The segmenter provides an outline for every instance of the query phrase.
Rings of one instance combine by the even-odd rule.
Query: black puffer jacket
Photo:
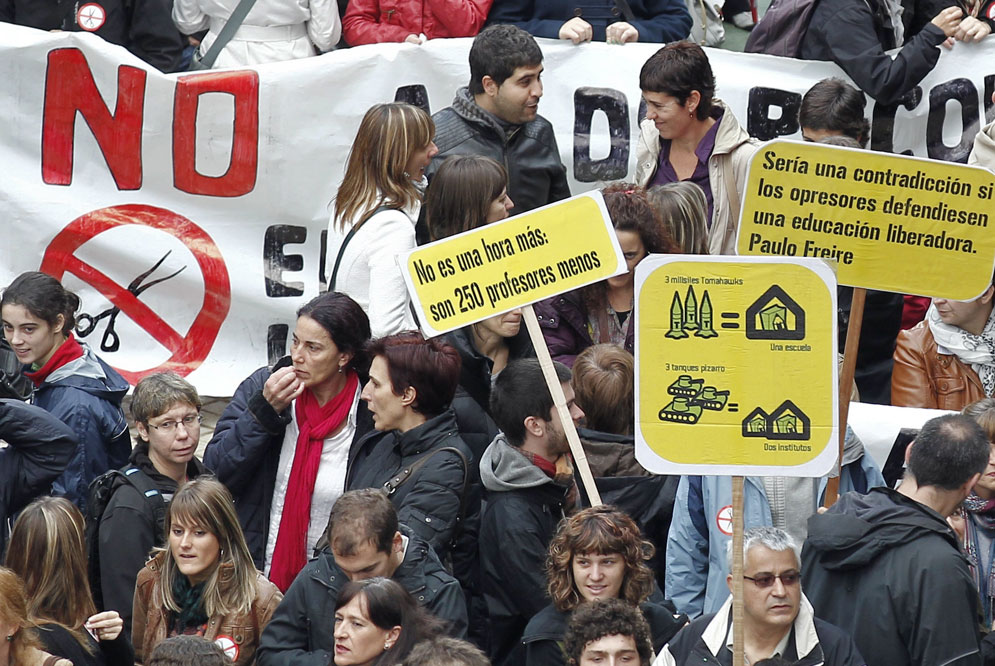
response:
[[[102,13],[105,19],[95,33],[107,41],[125,47],[139,58],[164,72],[174,72],[179,68],[185,40],[173,22],[171,16],[172,0],[97,0],[98,9],[88,8],[86,13],[98,16]],[[77,19],[77,13],[88,3],[68,0],[0,0],[0,21],[46,30],[78,31],[83,30]]]
[[[164,545],[163,523],[157,524],[153,500],[144,496],[136,487],[122,479],[117,484],[101,517],[98,535],[99,550],[100,584],[104,610],[117,610],[130,633],[136,580],[153,547]],[[154,483],[166,503],[170,501],[177,488],[176,482],[156,469],[149,457],[148,442],[142,442],[133,449],[129,461]],[[187,464],[187,478],[192,479],[207,473],[206,468],[196,457]]]
[[[262,389],[272,371],[264,366],[241,383],[217,423],[214,434],[205,451],[204,463],[230,491],[235,499],[237,513],[256,567],[263,570],[272,501],[280,452],[287,425],[291,422],[290,407],[280,413],[276,412],[262,395]],[[351,461],[358,449],[357,444],[364,434],[373,429],[372,419],[364,402],[359,400],[356,417],[356,431],[349,457]],[[275,368],[283,367],[288,358],[277,363]]]
[[[511,214],[516,215],[568,197],[570,192],[566,177],[566,168],[561,161],[552,125],[541,115],[523,125],[504,125],[494,116],[477,105],[468,89],[464,87],[458,90],[452,106],[443,109],[432,115],[436,128],[435,142],[439,151],[427,170],[430,179],[446,157],[457,154],[471,154],[489,157],[504,165],[508,172],[508,193],[515,204]]]
[[[474,526],[479,522],[480,484],[471,489],[473,455],[461,438],[454,413],[447,411],[408,431],[370,432],[357,444],[358,450],[347,474],[346,489],[379,488],[426,456],[433,456],[390,496],[398,512],[399,520],[432,546],[442,560],[447,560],[453,538],[460,526],[461,517],[469,517]],[[465,457],[467,468],[457,454],[448,451],[432,455],[437,450],[448,447],[459,450]],[[476,506],[471,507],[471,492]],[[465,481],[467,493],[463,496]]]
[[[39,495],[46,494],[53,481],[60,476],[76,450],[77,442],[74,432],[61,421],[43,409],[14,399],[0,399],[0,438],[9,445],[0,449],[0,553],[5,552],[8,533],[8,519]]]
[[[310,561],[295,579],[263,632],[256,655],[259,666],[327,666],[333,663],[334,647],[333,629],[335,604],[340,588],[349,581],[336,564],[330,551],[326,549],[317,558]],[[459,637],[466,636],[467,625],[465,601],[458,582],[446,572],[438,558],[427,544],[403,525],[400,531],[409,538],[404,560],[391,577],[410,593],[418,603],[435,616],[450,623],[449,635]]]
[[[979,599],[965,557],[960,553],[956,535],[939,513],[891,489],[877,488],[864,495],[849,492],[824,514],[814,514],[808,521],[808,536],[802,554],[803,588],[818,617],[850,634],[868,664],[930,666],[940,664],[974,665],[982,663],[979,647]]]

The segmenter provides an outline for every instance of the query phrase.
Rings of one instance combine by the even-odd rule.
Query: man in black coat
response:
[[[5,551],[8,534],[8,522],[10,518],[39,495],[46,494],[53,481],[61,475],[76,449],[77,441],[74,433],[69,427],[43,409],[14,399],[0,399],[0,437],[8,446],[0,449],[0,553]]]
[[[495,25],[484,30],[475,38],[469,54],[471,76],[469,86],[458,90],[452,106],[433,114],[436,130],[435,143],[439,151],[427,170],[429,180],[447,156],[458,154],[474,154],[493,158],[508,170],[508,194],[515,204],[511,214],[519,214],[571,196],[551,123],[536,113],[543,90],[541,79],[543,55],[534,38],[522,29],[509,25]]]
[[[463,638],[467,632],[466,605],[459,583],[447,573],[431,547],[407,528],[398,524],[396,508],[382,491],[370,488],[345,492],[334,504],[328,530],[328,546],[297,575],[261,636],[257,659],[260,666],[301,666],[308,664],[323,666],[333,663],[334,651],[333,629],[336,599],[342,586],[349,581],[363,580],[379,576],[391,578],[400,584],[427,610],[450,625],[449,634]]]
[[[983,663],[979,648],[979,598],[965,557],[960,552],[957,536],[945,520],[959,507],[989,462],[990,444],[983,430],[972,420],[961,415],[946,415],[928,421],[907,451],[908,472],[897,490],[877,488],[865,495],[846,493],[828,512],[811,516],[802,557],[803,584],[817,616],[850,633],[868,664],[934,666],[938,664],[977,665]]]

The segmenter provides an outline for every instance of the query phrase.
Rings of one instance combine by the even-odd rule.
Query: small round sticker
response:
[[[987,13],[987,18],[991,20],[995,20],[995,3],[994,3],[989,6],[989,7],[986,13]]]
[[[81,29],[87,31],[92,32],[96,31],[102,27],[106,20],[106,12],[102,6],[96,3],[88,3],[81,6],[78,11],[76,16],[77,22]]]
[[[225,635],[220,635],[215,639],[215,644],[219,646],[228,658],[234,663],[238,659],[239,651],[239,646],[237,645],[232,637]]]
[[[716,516],[716,524],[719,530],[724,534],[731,537],[733,533],[733,514],[732,505],[726,505],[719,510]]]

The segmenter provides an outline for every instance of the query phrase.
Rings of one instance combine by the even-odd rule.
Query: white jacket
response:
[[[241,67],[313,56],[316,48],[320,51],[330,51],[340,39],[342,27],[336,0],[256,0],[239,29],[221,52],[214,64],[214,68]],[[206,54],[231,14],[239,4],[239,0],[174,0],[172,19],[182,33],[191,34],[205,29],[209,30],[200,47],[200,55]]]
[[[378,213],[363,222],[344,250],[333,290],[346,294],[355,300],[368,315],[373,339],[417,327],[411,312],[402,271],[396,260],[399,254],[416,247],[415,224],[420,206],[412,210],[389,209]],[[336,225],[333,214],[328,231],[326,265],[330,280],[340,248],[352,224],[343,229]]]
[[[747,172],[750,160],[759,145],[739,124],[732,112],[721,100],[714,98],[712,104],[724,110],[716,135],[714,147],[708,162],[709,181],[713,197],[713,210],[708,242],[709,253],[715,255],[722,254],[729,255],[736,254],[736,236]],[[652,120],[644,119],[640,126],[640,136],[637,148],[636,183],[648,187],[656,173],[661,146],[659,133]],[[726,181],[726,172],[731,172],[735,182],[731,185],[736,194],[736,200],[730,203]]]
[[[982,128],[976,136],[974,141],[974,145],[968,159],[968,165],[975,165],[987,168],[991,171],[995,171],[995,120]]]

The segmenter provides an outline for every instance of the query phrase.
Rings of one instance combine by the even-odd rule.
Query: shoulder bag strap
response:
[[[627,22],[631,23],[636,20],[635,16],[627,0],[615,0],[615,4],[625,18]]]
[[[455,453],[460,459],[463,465],[464,473],[464,480],[461,492],[461,507],[462,505],[466,490],[468,474],[468,462],[464,454],[454,447],[441,447],[427,454],[408,467],[404,468],[395,476],[383,484],[383,490],[389,496],[391,496],[435,455],[442,452],[448,452]]]
[[[200,65],[202,69],[210,69],[213,65],[222,50],[228,43],[241,25],[254,4],[256,0],[241,0],[225,24],[210,48],[200,61]]]
[[[355,225],[350,230],[343,241],[339,249],[328,284],[328,291],[335,291],[337,275],[345,249],[362,224],[377,214],[392,208],[385,205],[381,205]]]

